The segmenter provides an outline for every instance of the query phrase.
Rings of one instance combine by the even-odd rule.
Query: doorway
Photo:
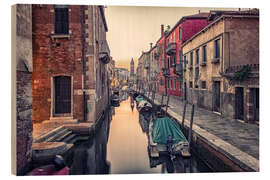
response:
[[[251,90],[251,96],[252,112],[252,119],[255,121],[259,122],[259,88],[253,88],[249,89]]]
[[[220,81],[214,81],[213,86],[213,111],[218,112],[220,112]]]
[[[235,90],[235,118],[237,119],[244,120],[244,91],[243,87],[236,87]]]
[[[69,76],[56,76],[58,77],[54,77],[54,114],[55,116],[59,115],[70,114],[71,112],[71,77]]]

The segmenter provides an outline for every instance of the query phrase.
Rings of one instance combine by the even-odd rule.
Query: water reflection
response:
[[[106,158],[107,156],[107,145],[109,133],[110,124],[112,111],[111,111],[106,114],[105,113],[104,119],[99,125],[98,123],[97,131],[94,132],[91,136],[86,139],[82,136],[83,137],[77,137],[79,138],[74,145],[73,157],[71,161],[72,161],[70,167],[70,174],[74,175],[85,174],[108,174],[109,172],[110,166],[110,162],[108,162]]]
[[[149,129],[149,114],[139,114],[137,110],[133,110],[134,106],[134,102],[131,97],[128,100],[122,101],[120,107],[112,108],[110,112],[107,114],[98,131],[95,132],[94,136],[86,140],[79,141],[75,144],[74,153],[70,170],[70,174],[105,174],[109,173],[114,174],[126,174],[159,173],[170,173],[199,172],[209,172],[209,169],[205,167],[194,156],[189,159],[183,159],[180,157],[172,157],[166,153],[162,154],[157,158],[152,158],[148,149],[149,141],[148,135]]]

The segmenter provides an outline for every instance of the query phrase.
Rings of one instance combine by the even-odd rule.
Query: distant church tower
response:
[[[133,57],[130,63],[130,77],[133,77],[134,75],[134,62]]]
[[[135,79],[134,68],[134,62],[133,57],[130,63],[130,78],[129,78],[131,83],[134,84]]]

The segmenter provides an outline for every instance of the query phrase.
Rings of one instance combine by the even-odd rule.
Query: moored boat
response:
[[[69,169],[66,165],[64,160],[62,156],[58,155],[57,154],[52,164],[46,165],[33,169],[31,172],[27,173],[27,175],[32,176],[50,175],[68,175],[69,173]]]
[[[140,113],[146,112],[150,112],[152,108],[152,107],[151,103],[147,102],[149,101],[143,100],[139,102],[138,107],[139,108],[137,108]]]
[[[184,157],[190,157],[189,148],[189,144],[186,138],[182,132],[179,126],[175,121],[168,117],[158,117],[158,118],[150,120],[149,131],[150,144],[150,148],[151,156],[156,157],[157,157],[159,153],[163,152],[167,152],[172,155],[180,155]]]

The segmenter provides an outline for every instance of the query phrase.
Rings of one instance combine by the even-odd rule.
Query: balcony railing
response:
[[[166,49],[166,54],[168,55],[172,55],[176,53],[177,45],[176,43],[169,43]]]
[[[168,77],[170,74],[170,72],[168,68],[162,68],[162,72],[164,76]]]
[[[179,76],[181,76],[183,72],[183,69],[181,64],[176,64],[176,66],[174,68],[174,73],[178,75]]]
[[[101,43],[99,55],[99,60],[100,60],[104,63],[106,64],[110,62],[110,50],[108,44],[106,40],[102,40],[104,41],[101,41]]]

